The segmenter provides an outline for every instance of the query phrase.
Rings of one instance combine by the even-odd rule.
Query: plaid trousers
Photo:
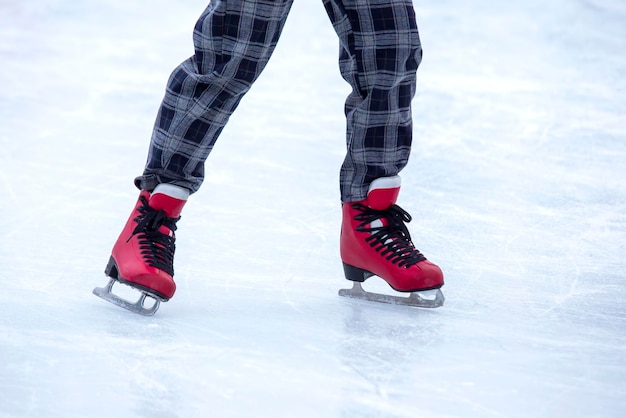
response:
[[[193,193],[199,189],[204,178],[204,163],[229,118],[266,65],[278,41],[293,0],[212,0],[195,24],[194,35],[195,54],[174,69],[168,81],[166,92],[156,119],[144,173],[134,181],[140,189],[151,190],[159,183],[169,183],[185,187]],[[323,0],[326,11],[338,36],[340,47],[339,60],[341,76],[351,85],[352,90],[345,103],[347,153],[340,172],[340,193],[342,202],[362,200],[366,197],[369,185],[376,178],[396,175],[406,166],[410,152],[412,137],[411,102],[415,93],[416,72],[421,60],[422,52],[412,0]]]

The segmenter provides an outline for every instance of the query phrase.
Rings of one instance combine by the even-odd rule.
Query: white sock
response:
[[[401,179],[399,175],[394,176],[377,178],[370,184],[369,191],[377,189],[385,189],[396,188],[401,186]]]
[[[190,194],[189,190],[182,187],[171,184],[162,183],[158,185],[152,193],[153,194],[161,193],[174,198],[181,200],[187,200]]]

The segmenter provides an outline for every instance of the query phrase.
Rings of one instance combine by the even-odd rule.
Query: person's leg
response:
[[[155,124],[144,174],[134,180],[141,192],[134,209],[114,246],[105,273],[111,278],[108,287],[95,289],[94,293],[111,302],[141,314],[151,315],[155,312],[159,302],[170,300],[175,291],[173,260],[175,247],[174,230],[188,196],[199,189],[204,177],[204,163],[223,128],[241,100],[265,67],[277,43],[293,0],[212,0],[197,22],[194,32],[195,54],[172,71]],[[142,298],[136,303],[129,302],[112,293],[112,286],[117,280],[143,292]],[[156,300],[156,305],[146,308],[143,302],[146,296]]]
[[[341,198],[343,202],[362,200],[366,197],[369,185],[377,178],[397,175],[406,165],[409,157],[412,139],[412,126],[411,103],[415,93],[417,69],[421,61],[422,51],[414,12],[411,0],[324,0],[325,7],[339,38],[340,44],[340,70],[343,77],[353,88],[346,101],[345,110],[347,121],[347,154],[341,170],[340,179]]]
[[[343,215],[340,248],[346,278],[356,283],[352,291],[341,291],[342,295],[426,307],[437,307],[443,303],[443,295],[437,290],[435,300],[423,300],[416,294],[408,298],[395,298],[363,292],[359,283],[374,275],[381,277],[394,289],[404,292],[418,292],[439,289],[443,284],[443,275],[439,267],[429,261],[415,247],[405,223],[411,220],[410,215],[395,204],[401,187],[398,173],[407,165],[412,141],[412,125],[411,102],[415,94],[416,72],[422,57],[422,53],[412,0],[324,0],[325,7],[340,40],[340,72],[353,89],[346,101],[345,110],[347,121],[347,154],[340,173],[340,185]]]
[[[136,179],[137,186],[145,190],[152,190],[158,183],[168,183],[186,188],[192,193],[198,190],[204,178],[204,163],[229,118],[266,65],[275,48],[287,17],[293,0],[213,0],[197,21],[194,32],[195,54],[175,69],[170,76],[162,103],[155,124],[144,174]]]

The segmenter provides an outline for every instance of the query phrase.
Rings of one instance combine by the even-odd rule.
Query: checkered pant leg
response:
[[[194,31],[195,55],[175,69],[171,76],[156,122],[144,175],[137,178],[136,184],[143,189],[151,189],[161,182],[173,183],[197,192],[204,178],[204,163],[221,131],[241,99],[266,65],[278,40],[293,0],[213,0],[199,20]],[[362,200],[365,196],[370,182],[379,177],[397,174],[407,164],[412,138],[411,101],[415,91],[415,73],[421,59],[421,48],[411,0],[324,0],[325,7],[339,37],[341,47],[340,67],[343,78],[354,88],[346,102],[348,152],[340,173],[341,197],[343,201]]]
[[[242,98],[263,70],[273,52],[282,30],[293,0],[212,0],[197,22],[194,31],[194,42],[195,54],[176,68],[169,78],[165,95],[159,110],[153,131],[147,162],[143,175],[134,180],[140,189],[152,190],[158,183],[172,183],[196,192],[204,179],[204,163],[222,130]]]
[[[415,94],[416,72],[423,56],[412,0],[324,0],[324,5],[338,35],[340,43],[340,70],[343,77],[352,87],[352,91],[346,101],[345,110],[347,121],[347,154],[340,171],[340,186],[342,202],[365,199],[370,182],[377,178],[396,175],[407,165],[412,139],[412,125],[411,102]]]

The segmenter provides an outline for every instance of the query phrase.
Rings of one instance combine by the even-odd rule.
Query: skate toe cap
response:
[[[138,277],[136,282],[145,287],[147,291],[150,291],[156,294],[166,301],[170,299],[174,294],[176,290],[176,286],[174,281],[172,277],[165,273],[160,271],[158,276],[152,275],[147,275],[144,277]]]
[[[124,276],[120,275],[120,281],[122,281],[133,287],[135,287],[148,293],[153,294],[163,301],[169,300],[174,294],[176,290],[176,286],[172,276],[160,270],[156,269],[154,271],[142,272],[138,272]]]
[[[417,264],[421,271],[421,279],[425,287],[432,288],[436,288],[441,287],[444,283],[443,273],[439,266],[427,260]]]
[[[403,276],[403,280],[398,281],[393,287],[397,290],[404,292],[420,291],[440,288],[444,283],[442,270],[435,264],[425,260],[409,268]]]

